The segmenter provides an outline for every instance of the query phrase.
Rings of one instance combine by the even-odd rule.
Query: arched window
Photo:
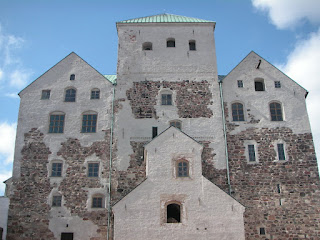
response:
[[[283,121],[282,110],[281,104],[276,102],[273,102],[269,104],[270,109],[271,121]]]
[[[189,177],[189,162],[184,160],[182,160],[177,162],[177,177]]]
[[[87,112],[83,113],[82,118],[82,125],[81,132],[84,133],[92,133],[96,132],[97,118],[97,113],[92,111]]]
[[[75,74],[71,74],[70,76],[70,80],[75,80]]]
[[[190,40],[189,43],[189,50],[191,51],[195,51],[196,49],[196,41],[194,40]]]
[[[176,203],[172,203],[167,205],[167,223],[180,223],[181,221],[181,207],[180,205]]]
[[[167,39],[167,47],[175,47],[175,39],[174,38],[171,38]]]
[[[75,102],[76,98],[76,90],[72,88],[68,89],[67,88],[65,95],[65,102]]]
[[[150,42],[145,42],[144,44],[143,42],[142,49],[144,50],[148,50],[146,51],[151,50],[152,50],[152,43]]]
[[[96,88],[97,89],[92,89],[91,92],[91,99],[100,99],[100,90]]]
[[[244,117],[243,104],[239,103],[233,103],[232,106],[232,115],[233,121],[244,121]]]
[[[173,126],[181,130],[182,125],[181,122],[182,121],[176,120],[172,120],[174,121],[170,121],[170,126]]]
[[[64,131],[64,127],[65,113],[61,112],[54,112],[50,114],[50,118],[49,121],[50,121],[49,126],[49,133],[63,133]]]

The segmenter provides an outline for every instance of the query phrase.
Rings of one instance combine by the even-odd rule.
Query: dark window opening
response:
[[[71,74],[70,76],[70,80],[75,80],[75,74]]]
[[[260,80],[259,81],[255,81],[255,91],[265,91],[264,84],[264,82]]]
[[[190,40],[189,43],[189,50],[194,51],[196,50],[196,44],[194,40]]]
[[[275,87],[276,88],[281,88],[281,84],[280,81],[274,81]]]
[[[64,127],[64,123],[65,115],[50,115],[50,122],[49,129],[49,133],[63,133]]]
[[[82,124],[82,128],[81,132],[84,133],[92,133],[96,132],[97,116],[97,114],[85,114],[83,115]]]
[[[152,50],[152,43],[150,42],[145,42],[144,44],[143,42],[142,49],[148,51]]]
[[[168,39],[167,42],[167,47],[175,47],[175,40],[173,39]]]
[[[66,90],[65,98],[65,102],[75,102],[76,96],[76,90],[74,89],[70,89]]]
[[[100,90],[96,89],[94,90],[92,90],[91,93],[91,99],[100,99]]]
[[[88,177],[98,177],[99,175],[99,163],[88,163]]]
[[[92,200],[92,208],[102,208],[103,206],[103,198],[101,197],[93,197]]]
[[[60,177],[62,173],[62,163],[52,163],[52,167],[51,176],[54,177]]]
[[[243,81],[241,80],[237,80],[238,89],[239,88],[243,88]]]
[[[42,98],[42,100],[49,99],[50,99],[50,90],[42,90],[41,100]]]
[[[73,233],[61,233],[61,240],[73,240]]]
[[[189,175],[189,165],[187,161],[180,161],[182,162],[178,162],[177,171],[178,175],[177,173],[178,177],[188,177]]]
[[[278,154],[278,159],[281,160],[285,160],[285,159],[284,144],[277,144]]]
[[[281,104],[274,102],[272,103],[270,103],[270,107],[271,121],[283,121],[282,112]]]
[[[255,146],[253,145],[248,145],[249,162],[254,162],[256,161],[255,150]]]
[[[180,205],[176,204],[171,204],[167,205],[167,223],[179,223],[181,222],[180,219],[181,214],[180,209]]]
[[[161,101],[162,99],[161,104],[164,105],[172,105],[172,95],[170,94],[162,94],[162,98]]]
[[[158,127],[152,127],[152,138],[155,138],[158,134]]]
[[[260,235],[265,235],[266,233],[265,232],[265,228],[261,227],[263,228],[260,228]]]
[[[244,121],[244,116],[243,105],[240,103],[236,103],[232,104],[232,113],[233,121]]]
[[[53,196],[52,202],[52,206],[55,207],[60,207],[61,205],[62,196]]]

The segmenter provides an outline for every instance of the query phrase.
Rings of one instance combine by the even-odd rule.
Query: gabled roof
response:
[[[104,75],[105,78],[113,84],[115,84],[117,79],[117,75]]]
[[[211,23],[209,22],[213,23],[215,21],[211,21],[195,18],[182,16],[164,13],[165,14],[161,14],[144,17],[137,18],[126,20],[124,20],[117,23]]]

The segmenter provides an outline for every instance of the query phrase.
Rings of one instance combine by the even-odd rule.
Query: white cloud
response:
[[[291,52],[287,58],[287,62],[282,68],[283,71],[305,88],[310,91],[310,92],[307,98],[307,103],[308,111],[313,133],[315,144],[319,148],[320,138],[320,126],[319,122],[320,116],[320,110],[319,106],[320,100],[320,80],[319,82],[320,70],[319,66],[320,58],[320,28],[316,33],[311,33],[307,39],[297,42],[295,49]],[[320,156],[320,149],[317,150],[318,156]]]
[[[16,123],[10,124],[9,124],[5,122],[4,123],[0,123],[0,157],[5,159],[5,160],[4,164],[8,164],[13,162],[14,150],[15,143],[16,129]]]
[[[5,188],[5,184],[3,182],[11,177],[12,175],[11,171],[4,171],[0,172],[0,196],[4,195]]]
[[[28,82],[30,75],[31,77],[32,72],[24,69],[18,69],[16,70],[10,74],[10,76],[9,80],[10,86],[20,88],[24,87]]]
[[[2,69],[0,67],[0,82],[2,79],[4,74]]]
[[[253,6],[260,10],[267,12],[273,24],[277,26],[277,28],[282,29],[293,27],[298,23],[304,20],[308,20],[312,23],[320,23],[320,0],[252,0]]]
[[[18,93],[6,93],[5,96],[10,98],[19,99]]]

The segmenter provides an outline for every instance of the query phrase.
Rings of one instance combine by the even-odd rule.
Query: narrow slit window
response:
[[[281,193],[281,188],[280,184],[277,184],[277,192],[280,193]]]
[[[260,230],[260,235],[265,235],[266,234],[265,229],[266,228],[261,227]]]
[[[255,146],[253,145],[248,145],[248,152],[249,158],[249,162],[255,162],[256,160],[255,150]]]
[[[171,204],[167,205],[167,223],[180,223],[181,221],[181,214],[180,205],[178,204]]]
[[[285,157],[284,144],[277,144],[278,156],[278,160],[285,160]]]
[[[152,138],[155,138],[158,134],[158,127],[152,127]]]

